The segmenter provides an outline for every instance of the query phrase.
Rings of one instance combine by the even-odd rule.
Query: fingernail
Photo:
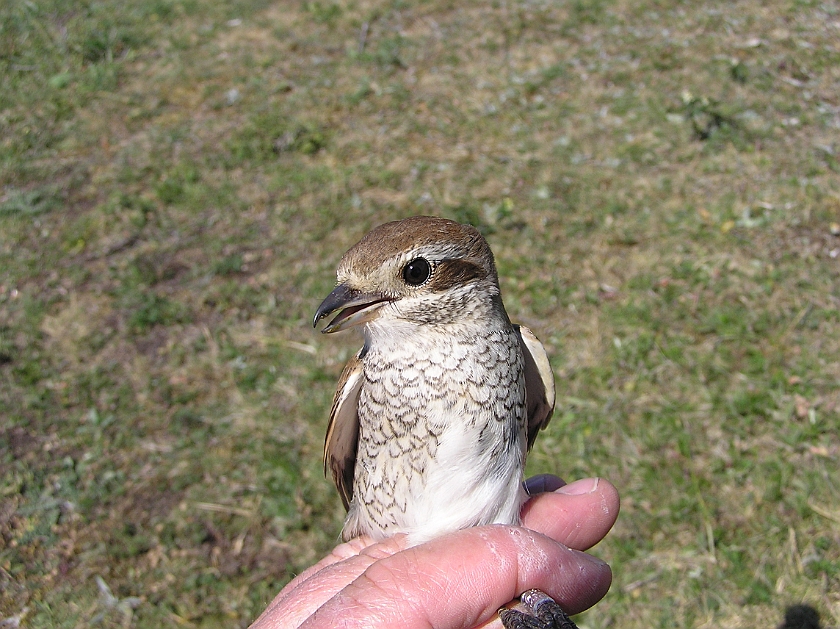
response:
[[[605,561],[598,557],[583,551],[578,551],[574,550],[572,551],[586,558],[586,560],[594,564],[602,567],[606,567],[611,570],[609,564]]]
[[[556,476],[549,474],[541,474],[530,478],[525,481],[525,485],[526,489],[530,495],[535,495],[540,493],[553,492],[565,484],[563,480]]]
[[[589,478],[577,480],[556,490],[556,493],[567,495],[583,495],[593,493],[597,490],[599,483],[599,478]]]

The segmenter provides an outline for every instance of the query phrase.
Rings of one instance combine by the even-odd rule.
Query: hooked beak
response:
[[[332,333],[372,320],[376,315],[378,309],[393,300],[378,293],[367,293],[350,288],[343,284],[339,284],[324,300],[316,311],[313,322],[313,327],[317,326],[318,322],[336,311],[340,311],[326,327],[322,329],[322,333]]]

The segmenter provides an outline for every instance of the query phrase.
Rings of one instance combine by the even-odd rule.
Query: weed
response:
[[[529,459],[529,471],[607,477],[619,487],[624,509],[615,529],[594,552],[611,563],[616,580],[611,593],[583,617],[585,625],[778,627],[792,600],[811,605],[831,624],[839,624],[840,548],[835,531],[840,418],[838,237],[840,193],[836,176],[837,78],[836,13],[828,3],[575,2],[302,2],[158,0],[86,2],[5,2],[0,12],[0,618],[28,625],[247,626],[288,580],[334,546],[344,512],[323,472],[320,452],[330,403],[343,364],[362,343],[355,335],[325,341],[310,328],[313,310],[331,287],[339,256],[373,225],[411,214],[428,212],[475,224],[492,242],[508,312],[545,341],[557,376],[557,412]]]

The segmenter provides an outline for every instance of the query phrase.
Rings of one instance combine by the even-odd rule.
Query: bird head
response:
[[[321,332],[330,333],[361,324],[383,323],[416,325],[454,323],[485,316],[488,311],[504,314],[493,255],[486,241],[474,227],[435,217],[417,216],[380,225],[370,232],[343,256],[337,270],[337,286],[317,309],[313,325],[333,313],[339,312]]]

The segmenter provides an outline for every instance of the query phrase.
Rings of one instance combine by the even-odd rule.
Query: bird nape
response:
[[[486,241],[474,227],[439,218],[418,216],[377,226],[342,256],[337,271],[337,286],[316,310],[314,324],[336,313],[322,332],[329,333],[364,324],[364,346],[348,363],[339,380],[326,435],[324,463],[332,475],[348,513],[342,530],[345,541],[364,533],[377,541],[398,533],[406,533],[410,543],[417,544],[458,529],[491,524],[520,525],[520,508],[527,498],[523,478],[526,454],[552,415],[555,394],[553,376],[544,347],[528,328],[511,324],[502,302],[493,255]],[[514,608],[499,611],[502,622],[509,629],[569,629],[576,626],[551,598],[538,590],[528,590]]]

